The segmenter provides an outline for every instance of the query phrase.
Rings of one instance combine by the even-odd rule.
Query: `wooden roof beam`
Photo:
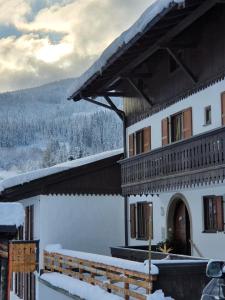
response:
[[[169,41],[176,36],[204,14],[209,10],[216,4],[218,0],[205,0],[203,4],[194,11],[191,15],[184,18],[182,22],[179,25],[172,29],[164,36],[153,46],[149,49],[145,51],[144,52],[143,54],[132,63],[133,67],[138,65],[144,61],[150,56],[156,52],[160,47],[163,44]],[[128,65],[127,68],[129,67]]]
[[[151,100],[141,88],[139,87],[138,86],[134,81],[133,79],[129,77],[125,77],[125,78],[128,82],[141,97],[142,98],[148,103],[151,108],[153,106],[153,102]]]
[[[125,115],[123,111],[119,110],[110,98],[109,96],[106,96],[104,97],[107,102],[110,106],[117,114],[120,118],[122,120],[124,120],[124,117]]]
[[[97,91],[89,91],[89,93],[87,94],[83,93],[82,96],[83,97],[89,97],[90,94],[92,98],[93,97],[106,97],[104,96],[113,97],[123,97],[124,95],[124,93],[119,91],[112,92],[110,91],[101,91],[97,93],[95,92]]]
[[[132,73],[124,75],[125,78],[128,77],[132,79],[147,79],[152,78],[153,74],[152,76],[152,73],[148,72],[149,73],[145,72],[147,73],[142,72],[144,73],[139,72],[141,73]]]
[[[181,68],[184,72],[195,85],[198,81],[198,80],[193,74],[190,70],[179,58],[174,52],[174,51],[167,47],[168,48],[165,48],[169,54],[176,62]]]
[[[102,107],[113,111],[117,113],[117,114],[120,118],[122,121],[124,117],[124,112],[118,109],[112,101],[111,100],[112,105],[110,104],[111,105],[107,105],[105,104],[88,97],[82,97],[82,99],[88,102]],[[106,102],[110,103],[109,101]],[[79,101],[74,101],[77,102]]]
[[[121,74],[127,73],[128,72],[142,63],[148,58],[154,54],[154,53],[160,49],[161,45],[164,45],[170,41],[184,30],[190,26],[193,22],[197,20],[217,4],[219,0],[205,0],[204,3],[197,8],[180,22],[178,25],[173,28],[164,36],[157,41],[154,45],[150,47],[134,60],[123,69],[115,76],[111,80],[111,82],[107,82],[109,86],[112,82],[114,83],[121,79]]]

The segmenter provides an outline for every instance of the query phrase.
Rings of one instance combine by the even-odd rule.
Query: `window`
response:
[[[143,153],[143,130],[136,132],[136,154],[140,154]]]
[[[171,142],[175,142],[192,137],[192,108],[190,107],[176,114],[166,118],[161,121],[162,142],[163,146],[168,144]]]
[[[210,125],[211,123],[211,106],[207,106],[206,108],[205,106],[205,125]]]
[[[183,121],[183,117],[182,112],[171,117],[171,142],[175,142],[181,140],[183,138],[182,135]]]
[[[151,127],[147,127],[134,133],[130,135],[129,136],[129,157],[150,151],[151,149]]]
[[[130,230],[131,238],[142,240],[148,240],[149,238],[149,229],[151,226],[151,237],[153,237],[153,208],[152,203],[144,202],[138,202],[140,203],[130,205]],[[150,222],[150,215],[151,217],[151,225],[149,224]]]
[[[211,232],[224,231],[224,223],[223,204],[223,197],[221,196],[205,196],[204,198],[203,196],[204,214],[204,228],[205,232]]]

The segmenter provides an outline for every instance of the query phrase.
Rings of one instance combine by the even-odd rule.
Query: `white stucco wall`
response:
[[[217,128],[221,126],[221,93],[225,91],[225,79],[197,93],[178,102],[143,120],[127,128],[127,135],[131,134],[145,127],[151,126],[152,136],[152,149],[156,149],[162,146],[161,135],[161,120],[174,114],[187,108],[192,107],[193,129],[193,135],[196,135]],[[211,105],[212,113],[212,124],[205,126],[205,119],[204,108]],[[129,141],[127,137],[127,146],[129,149]]]
[[[124,245],[124,199],[119,196],[59,196],[53,195],[51,196],[41,196],[40,207],[40,230],[41,234],[40,251],[44,249],[47,244],[59,243],[66,249],[76,250],[101,254],[110,254],[110,246]]]
[[[165,239],[164,233],[167,234],[167,214],[169,207],[170,201],[174,195],[178,194],[182,194],[185,198],[190,211],[191,233],[191,237],[193,241],[204,256],[204,257],[221,259],[225,260],[225,232],[211,233],[203,233],[204,227],[203,204],[203,196],[210,195],[224,196],[225,201],[225,183],[222,184],[207,186],[200,188],[196,188],[181,190],[173,192],[167,193],[163,193],[159,194],[159,197],[155,195],[156,196],[129,197],[129,203],[135,203],[139,201],[153,201],[153,226],[154,234],[153,245]],[[136,240],[130,238],[130,231],[129,233],[129,245],[145,245],[149,242]],[[198,256],[198,253],[192,248],[192,255]]]
[[[60,196],[53,195],[49,196],[39,196],[19,201],[25,206],[34,205],[34,240],[40,240],[40,269],[43,269],[43,250],[47,244],[51,244],[60,243],[66,249],[105,254],[110,255],[110,246],[124,245],[125,236],[124,229],[125,220],[124,219],[124,198],[119,196],[75,196],[66,196],[64,195]],[[48,300],[52,298],[43,298],[42,295],[39,295],[38,280],[36,280],[37,287],[36,290],[36,299]],[[58,299],[63,300],[62,294],[52,295],[54,300]],[[12,292],[12,298],[16,296]]]

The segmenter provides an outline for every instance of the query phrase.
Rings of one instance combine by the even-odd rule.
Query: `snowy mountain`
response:
[[[122,124],[119,118],[112,112],[103,110],[98,107],[84,101],[77,103],[67,100],[77,79],[67,79],[39,87],[25,90],[0,94],[0,170],[15,171],[24,171],[33,170],[42,167],[46,167],[75,158],[121,147],[122,145]]]

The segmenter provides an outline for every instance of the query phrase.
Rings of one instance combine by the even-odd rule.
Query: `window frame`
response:
[[[183,140],[184,139],[183,134],[183,128],[184,124],[183,115],[183,111],[180,111],[170,116],[169,123],[170,126],[169,127],[170,139],[170,143],[175,143]],[[180,134],[181,138],[178,140],[173,140],[174,132],[174,130],[172,126],[173,124],[173,119],[177,117],[180,116],[181,120],[181,126],[180,130],[181,130]]]
[[[154,203],[145,201],[143,202],[137,202],[136,213],[136,223],[137,221],[136,229],[137,233],[136,234],[136,240],[141,240],[148,241],[149,239],[149,230],[146,226],[145,221],[146,221],[145,217],[145,213],[144,209],[146,205],[150,207],[150,203],[151,204],[152,212],[150,209],[149,213],[151,214],[152,222],[152,228],[151,237],[153,240],[153,204]],[[139,210],[142,209],[141,216],[140,215]],[[150,215],[149,216],[150,218]]]
[[[135,132],[135,155],[139,155],[143,153],[144,153],[144,129],[142,129]]]
[[[204,126],[207,126],[212,124],[212,107],[213,106],[209,105],[205,107],[204,110]],[[207,111],[210,111],[210,119],[208,122],[207,119]]]
[[[225,231],[224,222],[224,203],[223,196],[210,195],[207,195],[203,196],[203,233],[214,233],[223,232]],[[220,213],[221,214],[220,216],[218,215],[217,206],[218,197],[221,197],[221,205],[222,205]],[[211,200],[213,205],[212,209],[214,210],[211,214],[212,216],[213,214],[213,218],[214,219],[210,220],[210,213],[209,200]],[[223,229],[219,229],[218,221],[220,217],[221,218],[223,223]],[[210,222],[212,222],[215,224],[212,226],[210,226]]]
[[[130,158],[134,156],[140,155],[151,151],[151,144],[152,140],[151,131],[151,125],[147,126],[128,135],[129,151],[128,149],[129,156]],[[150,133],[149,142],[149,148],[146,152],[145,149],[145,130],[148,129],[149,129],[149,135]],[[132,147],[131,145],[132,143]]]

